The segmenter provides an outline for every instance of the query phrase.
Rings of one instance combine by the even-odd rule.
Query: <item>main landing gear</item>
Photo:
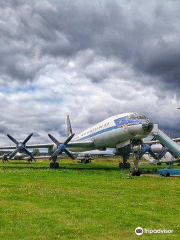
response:
[[[50,168],[53,169],[58,169],[59,167],[59,163],[57,161],[57,157],[54,157],[52,160],[52,162],[50,162]]]
[[[141,146],[142,142],[139,140],[131,140],[129,147],[124,150],[124,152],[121,152],[121,156],[123,157],[123,162],[120,162],[119,164],[119,168],[122,169],[130,169],[130,163],[126,161],[129,159],[130,153],[131,152],[132,152],[134,160],[134,169],[132,169],[130,170],[130,174],[133,176],[140,176],[141,174],[141,172],[138,166],[139,165],[139,161],[141,157]],[[133,150],[136,149],[136,151]]]
[[[129,157],[126,155],[124,155],[123,158],[123,162],[120,162],[119,164],[119,168],[122,169],[130,169],[130,163],[128,162],[127,161]]]

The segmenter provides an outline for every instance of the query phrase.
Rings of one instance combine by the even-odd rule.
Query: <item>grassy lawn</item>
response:
[[[128,171],[119,171],[117,162],[95,162],[91,164],[85,165],[78,164],[71,161],[61,161],[61,168],[57,170],[50,170],[48,161],[37,162],[32,164],[13,162],[8,163],[0,163],[0,239],[5,240],[64,239],[107,239],[176,239],[180,239],[180,178],[145,177],[138,177],[128,178]],[[144,234],[138,237],[134,232],[136,227],[140,227],[150,229],[174,229],[173,234]],[[144,173],[156,171],[157,166],[149,166],[145,165],[142,166]]]

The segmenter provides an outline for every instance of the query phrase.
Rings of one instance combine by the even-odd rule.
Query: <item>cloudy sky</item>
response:
[[[34,137],[31,142],[48,142],[47,133],[52,133],[60,139],[66,137],[66,115],[70,115],[74,131],[77,132],[112,115],[132,111],[137,111],[147,116],[173,137],[180,136],[180,110],[176,110],[180,105],[180,13],[180,1],[155,1],[101,0],[95,1],[41,0],[1,0],[0,7],[0,144],[7,144],[11,143],[4,134],[9,133],[19,139],[24,139],[28,133],[34,132]]]

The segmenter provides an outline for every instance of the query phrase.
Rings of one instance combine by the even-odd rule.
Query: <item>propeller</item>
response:
[[[32,136],[33,134],[32,132],[23,142],[19,142],[10,135],[8,133],[7,135],[10,140],[16,144],[16,149],[9,155],[9,159],[12,159],[18,152],[22,151],[26,153],[26,154],[30,156],[31,159],[34,159],[32,154],[26,149],[26,144]]]
[[[75,159],[75,158],[70,151],[66,149],[67,144],[69,143],[74,136],[76,134],[71,134],[65,141],[64,143],[60,143],[57,139],[50,134],[48,134],[49,138],[56,144],[57,148],[57,150],[51,155],[50,160],[52,160],[52,159],[57,157],[59,155],[57,154],[62,154],[64,151],[71,159]]]

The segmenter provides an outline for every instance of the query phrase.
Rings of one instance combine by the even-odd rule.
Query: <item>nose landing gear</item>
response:
[[[137,141],[131,140],[131,150],[133,155],[134,161],[134,170],[133,168],[130,172],[132,176],[140,176],[141,174],[141,172],[138,165],[139,165],[140,155],[140,153],[142,141],[140,140]],[[134,149],[134,146],[137,146],[137,150],[135,153]]]
[[[137,169],[133,168],[135,169],[131,169],[130,172],[130,174],[133,176],[140,176],[141,174],[141,172],[139,168]]]

